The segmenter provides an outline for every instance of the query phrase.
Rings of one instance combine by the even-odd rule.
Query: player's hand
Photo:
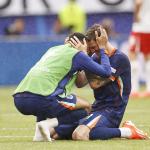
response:
[[[100,49],[106,49],[106,46],[108,41],[108,37],[106,32],[105,29],[104,30],[101,26],[100,29],[99,29],[101,34],[102,35],[98,36],[98,31],[95,31],[96,41]]]
[[[82,51],[87,54],[87,44],[85,38],[83,40],[83,44],[75,35],[73,38],[69,39],[69,41],[68,42],[75,48],[81,51]]]
[[[69,41],[69,37],[66,37],[65,40],[64,44],[67,44]]]

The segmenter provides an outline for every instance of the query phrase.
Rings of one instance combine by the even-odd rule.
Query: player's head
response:
[[[77,42],[78,44],[79,41],[84,45],[86,46],[87,44],[87,38],[84,34],[77,32],[75,32],[71,34],[65,39],[65,44],[69,44],[68,43],[72,45],[74,48],[73,44],[74,45],[73,43],[75,42],[76,43]]]
[[[68,39],[69,41],[72,37],[74,40],[77,40],[73,37],[76,36],[80,41],[81,42],[83,43],[84,38],[87,42],[87,37],[83,34],[79,32],[75,32],[69,35],[69,39]]]
[[[94,53],[95,52],[99,52],[99,48],[96,41],[95,31],[99,32],[98,33],[98,37],[99,36],[101,35],[100,28],[103,27],[99,24],[95,24],[89,28],[86,33],[88,48],[88,50],[90,55]]]

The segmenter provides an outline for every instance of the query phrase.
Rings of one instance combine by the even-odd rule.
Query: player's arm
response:
[[[112,81],[110,78],[103,78],[94,74],[93,74],[90,72],[85,72],[86,76],[87,79],[89,84],[92,89],[96,89],[106,85],[108,83]],[[95,53],[90,57],[96,62],[98,62],[99,58],[99,55],[98,57]]]
[[[101,87],[112,81],[111,79],[107,78],[103,78],[94,74],[90,73],[91,72],[86,72],[86,73],[83,71],[79,71],[81,72],[78,72],[76,80],[76,86],[79,88],[81,88],[88,84],[89,84],[92,89],[96,89]]]
[[[83,51],[87,51],[87,47],[85,39],[84,38],[84,43],[80,42],[78,38],[74,36],[74,40],[72,37],[69,41],[72,46],[77,49],[81,49],[81,51],[74,56],[73,63],[74,66],[76,66],[76,70],[80,70],[89,71],[99,76],[105,77],[109,77],[111,74],[111,68],[108,56],[107,55],[104,50],[108,41],[108,38],[105,30],[101,28],[101,34],[99,37],[97,31],[95,31],[96,40],[100,50],[100,56],[101,64],[99,64],[95,62],[88,56],[85,53],[81,52]]]
[[[127,60],[125,61],[126,67],[124,71],[120,76],[122,80],[124,86],[123,87],[122,95],[124,102],[127,102],[128,101],[131,90],[131,68],[129,60]]]
[[[112,81],[110,78],[103,78],[99,76],[93,74],[89,72],[86,72],[86,76],[89,84],[92,89],[96,89],[104,86],[108,83]]]
[[[102,59],[101,60],[101,64],[99,64],[93,61],[90,57],[86,55],[82,52],[77,53],[74,57],[73,60],[73,68],[76,70],[82,70],[92,72],[92,73],[102,77],[109,77],[111,74],[111,68],[108,56],[105,54],[104,50],[100,50],[101,55],[100,53]]]
[[[121,76],[121,78],[124,86],[123,87],[122,97],[124,102],[127,103],[127,101],[128,101],[131,90],[131,73],[128,71],[124,72]]]
[[[115,73],[112,74],[117,81],[119,78],[120,77],[123,84],[123,89],[121,89],[122,93],[121,92],[122,96],[122,97],[125,103],[127,102],[131,91],[131,68],[129,60],[127,56],[125,55],[118,55],[118,57],[117,57],[115,65],[113,66],[112,67],[116,69]]]
[[[94,74],[90,72],[86,71],[87,72],[81,71],[79,72],[78,72],[76,81],[76,85],[78,88],[82,88],[84,86],[89,83],[89,84],[92,89],[96,89],[105,85],[111,81],[109,78],[101,78],[101,77]],[[95,62],[97,58],[98,60],[98,56],[97,55],[93,55],[91,58],[92,58]]]
[[[110,78],[103,78],[94,74],[90,73],[91,72],[86,72],[86,73],[83,71],[80,72],[79,71],[77,77],[76,82],[76,86],[79,88],[81,88],[88,84],[89,84],[92,89],[96,89],[101,87],[112,81]]]
[[[77,77],[75,82],[77,87],[80,88],[81,88],[88,84],[88,80],[87,79],[84,71],[80,71],[77,73]]]

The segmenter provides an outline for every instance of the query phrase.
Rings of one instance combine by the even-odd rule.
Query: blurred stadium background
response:
[[[64,141],[52,144],[44,143],[32,144],[32,137],[34,133],[34,125],[35,119],[32,117],[27,117],[22,115],[17,112],[13,104],[12,98],[11,96],[15,87],[21,80],[30,68],[42,55],[49,47],[63,43],[66,36],[66,33],[58,34],[54,32],[55,21],[60,10],[67,4],[68,0],[0,0],[0,71],[1,69],[0,78],[0,150],[14,149],[18,150],[33,149],[45,149],[49,148],[58,149],[64,149],[66,150],[74,147],[74,149],[103,149],[126,149],[128,145],[130,150],[139,149],[147,150],[150,149],[149,141],[136,141],[122,140],[124,141],[117,140],[89,142],[79,142],[75,144],[72,142],[68,142]],[[105,19],[109,19],[113,21],[113,31],[116,36],[109,36],[116,47],[128,54],[128,38],[131,30],[133,19],[133,0],[77,0],[77,2],[85,12],[87,16],[86,27],[87,28],[95,23],[100,23]],[[141,128],[149,133],[150,133],[149,117],[150,115],[149,107],[150,103],[149,98],[142,99],[137,97],[135,101],[130,100],[124,120],[132,120]],[[6,28],[11,25],[16,19],[21,19],[23,22],[23,28],[19,34],[9,35]],[[81,90],[75,89],[74,91],[86,99],[92,101],[92,93],[88,87]]]
[[[33,1],[26,0],[27,9],[23,7],[23,0],[1,0],[0,5],[0,60],[1,68],[0,81],[0,85],[14,85],[18,84],[23,77],[27,71],[40,57],[49,47],[59,44],[63,43],[66,36],[65,34],[56,34],[53,29],[54,29],[54,25],[58,12],[64,7],[68,0],[47,0],[49,7],[49,9],[44,5],[42,0],[31,0]],[[87,28],[95,23],[99,23],[105,18],[111,18],[114,22],[114,29],[118,36],[111,37],[116,44],[119,49],[127,40],[129,34],[131,30],[132,20],[132,1],[128,0],[110,0],[110,2],[121,2],[117,5],[111,5],[105,4],[100,0],[92,0],[92,2],[89,0],[78,0],[79,5],[84,9],[87,15]],[[18,18],[24,20],[24,29],[21,34],[17,36],[13,36],[7,35],[6,31],[6,27],[13,23]]]

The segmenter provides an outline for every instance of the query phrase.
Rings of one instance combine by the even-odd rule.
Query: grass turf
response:
[[[14,106],[12,96],[11,96],[13,92],[14,88],[12,87],[1,87],[0,90],[0,150],[42,150],[52,149],[57,150],[57,149],[66,150],[85,150],[101,150],[99,149],[104,150],[102,149],[109,150],[126,150],[124,149],[133,150],[150,150],[150,140],[132,140],[120,139],[116,139],[101,141],[83,141],[65,141],[67,140],[59,141],[55,141],[51,143],[43,142],[37,142],[39,143],[32,142],[32,138],[34,134],[35,118],[32,116],[25,116],[19,113]],[[150,102],[150,98],[147,98],[143,99],[130,99],[123,120],[132,120],[137,126],[138,127],[143,130],[150,134],[150,108],[149,110]],[[81,97],[91,101],[91,103],[93,98],[92,96],[92,92],[88,89],[90,88],[84,88],[82,89],[74,89],[74,92]]]

